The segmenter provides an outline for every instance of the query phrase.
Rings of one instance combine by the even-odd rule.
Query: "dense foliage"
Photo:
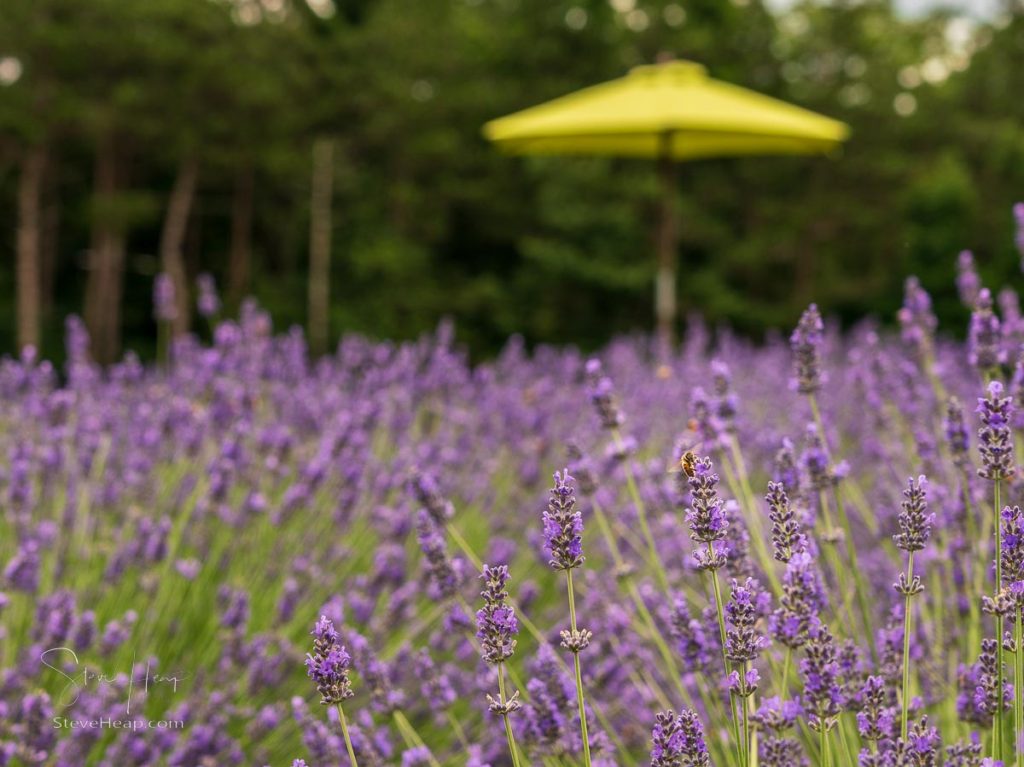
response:
[[[871,311],[888,317],[899,302],[899,275],[913,271],[933,293],[939,315],[959,327],[963,318],[951,290],[951,255],[973,243],[985,278],[999,286],[1010,273],[1008,205],[1024,190],[1024,105],[1024,15],[1019,2],[1007,2],[1001,17],[974,24],[941,14],[914,20],[897,16],[888,1],[799,3],[784,13],[771,13],[761,1],[689,0],[418,0],[4,0],[0,33],[0,253],[13,252],[22,213],[37,221],[42,346],[48,356],[60,355],[61,317],[83,310],[102,359],[115,359],[122,326],[126,344],[148,356],[155,347],[149,285],[162,260],[184,259],[179,292],[204,270],[225,286],[232,311],[250,290],[283,322],[305,323],[312,146],[325,137],[335,141],[331,320],[334,337],[348,329],[380,338],[414,337],[450,314],[474,353],[494,353],[514,331],[530,341],[572,341],[593,349],[622,329],[650,327],[654,172],[646,163],[603,159],[516,159],[499,156],[479,135],[485,120],[611,77],[667,51],[704,62],[717,75],[849,121],[854,135],[843,155],[832,159],[757,158],[688,164],[681,174],[681,305],[750,334],[781,327],[813,298],[828,312],[849,321]],[[11,350],[16,339],[13,303],[0,316],[0,345]],[[0,288],[14,294],[13,258],[2,258]]]
[[[1012,763],[1023,722],[1024,521],[1018,447],[1024,434],[1024,322],[1014,293],[1001,294],[998,311],[969,258],[960,259],[955,289],[971,312],[966,344],[940,338],[930,299],[916,279],[908,280],[896,336],[864,323],[844,338],[811,305],[790,337],[760,347],[694,322],[681,346],[657,360],[645,339],[618,340],[590,360],[574,348],[539,347],[531,354],[514,338],[493,362],[471,367],[446,326],[414,343],[379,343],[347,335],[333,355],[311,360],[300,331],[274,336],[268,314],[247,302],[239,319],[216,325],[210,346],[186,336],[153,368],[131,357],[105,371],[93,364],[81,321],[68,319],[66,385],[50,364],[29,355],[0,365],[2,441],[0,763],[20,766],[289,764],[516,765],[716,765],[979,765],[988,754]],[[218,303],[206,288],[204,314]]]

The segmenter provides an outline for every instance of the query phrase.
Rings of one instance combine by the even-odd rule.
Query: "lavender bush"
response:
[[[236,321],[218,321],[219,301],[208,277],[199,290],[213,339],[170,342],[153,368],[130,357],[106,371],[93,366],[81,322],[68,319],[68,366],[59,372],[30,353],[0,363],[3,521],[0,525],[0,765],[125,766],[289,765],[658,766],[1022,765],[1024,722],[1024,481],[1017,469],[1024,429],[1024,323],[1011,292],[992,299],[967,252],[958,258],[958,289],[972,315],[964,344],[939,336],[927,292],[911,277],[895,335],[864,323],[843,336],[811,306],[791,336],[757,346],[696,324],[669,357],[642,338],[622,339],[589,360],[574,349],[539,348],[530,355],[516,338],[494,362],[470,367],[446,327],[416,343],[391,344],[347,336],[329,358],[309,359],[301,332],[274,335],[268,316],[249,303]]]

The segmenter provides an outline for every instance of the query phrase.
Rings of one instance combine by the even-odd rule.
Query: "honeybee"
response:
[[[695,475],[695,465],[698,458],[698,451],[702,444],[701,442],[685,449],[679,459],[668,468],[669,473],[678,473],[681,471],[691,478]]]

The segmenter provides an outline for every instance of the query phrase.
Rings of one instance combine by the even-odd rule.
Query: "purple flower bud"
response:
[[[551,555],[549,563],[554,570],[568,570],[580,567],[585,559],[582,552],[582,539],[583,525],[581,512],[576,507],[573,477],[569,475],[567,470],[554,474],[554,486],[550,492],[550,499],[542,515],[544,532],[545,548]]]
[[[604,375],[601,363],[597,358],[588,360],[585,367],[585,371],[588,383],[588,394],[601,422],[602,426],[607,429],[614,429],[619,427],[624,423],[625,419],[618,406],[613,385],[611,379]]]
[[[208,319],[214,317],[220,310],[220,301],[213,276],[205,272],[198,275],[197,280],[197,305],[200,316]]]
[[[820,350],[824,337],[824,324],[816,304],[811,304],[803,314],[790,339],[790,344],[794,357],[795,379],[795,387],[798,392],[806,394],[813,394],[821,388],[822,380]]]
[[[515,649],[518,630],[518,623],[513,610],[508,604],[509,595],[505,588],[509,578],[508,568],[504,565],[493,567],[484,565],[481,577],[485,582],[485,589],[481,593],[484,599],[484,607],[477,612],[477,637],[480,641],[483,658],[486,662],[493,664],[501,663],[512,655]]]
[[[691,505],[686,511],[685,518],[690,528],[690,538],[699,543],[706,543],[710,545],[725,538],[728,526],[728,516],[717,490],[719,478],[713,471],[712,461],[708,456],[694,460],[692,467],[682,474],[690,491]],[[724,555],[720,553],[711,554],[702,548],[693,552],[699,568],[713,570],[722,567],[725,563]]]
[[[978,471],[979,476],[992,480],[1006,479],[1015,473],[1013,449],[1013,441],[1010,424],[1014,410],[1011,396],[1003,397],[1003,385],[998,381],[989,382],[987,397],[978,399],[977,409],[982,425],[978,432],[979,450],[982,460],[982,467]]]
[[[710,757],[705,743],[703,729],[696,714],[688,709],[677,715],[671,710],[657,714],[652,734],[651,767],[710,767]]]
[[[893,536],[896,547],[909,552],[918,551],[922,549],[930,536],[932,524],[936,515],[927,512],[927,505],[925,489],[927,482],[926,477],[922,475],[915,481],[912,477],[908,481],[908,487],[903,492],[904,498],[898,518],[898,524],[901,532]]]
[[[964,250],[959,253],[957,261],[957,274],[956,283],[960,299],[964,306],[971,310],[975,309],[981,289],[981,281],[976,270],[973,255],[970,251]]]
[[[168,274],[161,272],[155,278],[153,291],[154,317],[158,322],[172,322],[177,319],[176,292],[173,280]]]
[[[37,543],[30,539],[20,545],[13,558],[9,561],[4,570],[4,578],[12,589],[29,593],[33,593],[38,589],[40,562]]]
[[[968,335],[968,362],[983,374],[1006,363],[1006,355],[1001,343],[1001,328],[999,319],[994,312],[991,292],[986,288],[980,291],[977,302],[971,317]]]
[[[311,633],[314,638],[313,653],[306,655],[307,674],[314,681],[321,696],[321,704],[326,705],[338,704],[353,695],[349,674],[351,663],[351,656],[338,642],[339,638],[332,622],[322,615]]]

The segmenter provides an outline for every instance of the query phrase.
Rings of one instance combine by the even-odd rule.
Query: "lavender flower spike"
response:
[[[957,274],[956,283],[960,299],[964,306],[973,310],[976,305],[981,287],[981,281],[976,270],[973,255],[968,249],[959,253],[957,261]]]
[[[177,318],[176,294],[174,282],[169,274],[162,272],[155,277],[153,292],[154,318],[159,322],[174,322]]]
[[[728,518],[722,502],[718,495],[717,489],[719,478],[713,471],[712,461],[708,456],[694,460],[692,472],[686,475],[691,497],[691,506],[687,509],[685,518],[690,528],[690,538],[696,542],[708,544],[706,550],[699,549],[693,553],[699,568],[713,571],[721,568],[726,562],[725,555],[714,550],[714,542],[721,540],[726,536],[728,525]]]
[[[969,437],[964,421],[963,409],[957,397],[950,397],[947,402],[945,419],[943,425],[946,440],[954,465],[961,471],[965,471],[969,463]]]
[[[1012,207],[1016,225],[1015,244],[1021,256],[1021,267],[1024,272],[1024,202],[1018,202]]]
[[[308,676],[314,681],[321,696],[321,704],[326,705],[335,705],[339,714],[339,718],[350,761],[351,767],[358,767],[342,704],[344,700],[353,696],[349,674],[351,663],[351,656],[339,642],[339,636],[332,621],[322,615],[311,632],[314,637],[313,654],[307,654],[306,663]]]
[[[1001,328],[1000,321],[993,309],[993,300],[989,290],[985,288],[979,292],[976,305],[971,317],[968,336],[968,362],[983,374],[1006,363],[1006,354],[1001,343]]]
[[[625,419],[618,405],[611,379],[604,375],[600,360],[593,358],[586,363],[585,371],[588,383],[588,394],[604,428],[609,430],[618,428],[624,423]]]
[[[823,321],[816,305],[812,303],[803,314],[790,339],[790,345],[794,355],[795,375],[795,386],[797,391],[804,394],[812,394],[819,390],[822,382],[820,358],[820,347],[823,341],[824,327]]]
[[[584,754],[584,766],[590,767],[591,759],[579,653],[589,645],[592,634],[589,630],[580,630],[577,625],[572,571],[583,563],[582,538],[583,525],[581,513],[576,508],[573,479],[566,470],[554,473],[554,486],[550,492],[550,500],[543,514],[545,545],[552,557],[549,563],[554,569],[565,571],[570,615],[570,630],[561,632],[562,646],[573,652],[579,716]]]
[[[906,740],[908,733],[910,662],[910,644],[912,613],[911,598],[924,590],[920,576],[914,573],[914,553],[923,549],[930,535],[934,514],[928,514],[925,496],[926,478],[922,475],[915,481],[912,477],[908,482],[908,486],[903,492],[904,497],[898,519],[900,533],[893,536],[896,547],[908,552],[908,565],[906,573],[901,572],[894,588],[904,596],[904,627],[902,673],[902,694],[901,737]]]
[[[671,710],[657,714],[652,734],[651,767],[710,767],[711,763],[700,721],[694,712],[685,709],[678,716]]]
[[[505,587],[509,578],[508,568],[504,565],[493,567],[484,565],[481,577],[485,582],[485,587],[481,594],[486,604],[477,613],[478,630],[476,636],[480,640],[483,659],[489,664],[499,664],[513,655],[517,641],[518,623],[513,609],[508,603],[509,595]]]
[[[1010,477],[1015,473],[1013,450],[1013,442],[1010,425],[1013,412],[1012,397],[1003,396],[1004,386],[998,381],[989,382],[987,397],[978,399],[978,412],[983,427],[978,431],[979,449],[982,460],[982,467],[978,471],[980,477],[996,481]]]
[[[208,319],[214,318],[220,310],[221,304],[217,291],[214,279],[211,274],[205,272],[198,275],[196,282],[197,286],[197,305],[200,315]]]
[[[792,508],[784,486],[781,482],[770,482],[768,484],[768,491],[765,497],[769,507],[769,518],[772,524],[771,532],[773,547],[773,555],[776,560],[785,563],[789,562],[794,551],[801,549],[804,544],[804,539],[800,529],[800,525]]]
[[[574,491],[574,480],[567,470],[554,473],[554,486],[550,492],[550,499],[543,514],[545,546],[551,556],[549,563],[554,570],[568,570],[580,567],[585,559],[582,552],[582,537],[583,526],[581,513],[576,507],[576,499]]]
[[[898,518],[898,524],[901,532],[893,536],[896,547],[908,552],[914,552],[923,549],[930,535],[935,516],[932,512],[928,514],[925,489],[927,482],[926,476],[921,475],[917,480],[909,479],[907,488],[903,492],[904,498]]]
[[[506,587],[509,577],[508,567],[504,565],[493,567],[484,564],[481,577],[486,583],[481,595],[484,599],[484,607],[477,612],[477,637],[480,641],[482,655],[485,662],[496,666],[499,690],[499,698],[487,695],[489,711],[502,717],[508,745],[514,767],[519,767],[520,761],[508,715],[521,709],[518,690],[510,697],[506,697],[503,663],[514,653],[518,624],[512,608],[508,603],[509,597]]]

